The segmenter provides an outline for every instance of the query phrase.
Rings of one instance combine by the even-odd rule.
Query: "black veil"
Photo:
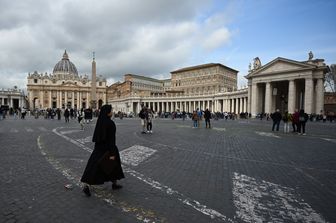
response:
[[[97,121],[94,132],[93,136],[92,141],[98,143],[107,141],[107,131],[108,125],[111,120],[109,116],[108,115],[112,110],[112,106],[110,105],[103,105],[101,108]]]

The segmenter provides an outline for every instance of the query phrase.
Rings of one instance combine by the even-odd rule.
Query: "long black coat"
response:
[[[90,185],[99,185],[109,181],[119,180],[125,177],[121,165],[119,151],[116,145],[116,128],[115,124],[112,120],[108,120],[106,124],[107,128],[106,127],[107,140],[104,142],[96,143],[93,151],[89,159],[81,180],[81,181]],[[109,149],[115,157],[119,165],[117,165],[117,170],[112,172],[114,173],[110,176],[107,176],[100,168],[98,165],[98,162],[102,157]]]

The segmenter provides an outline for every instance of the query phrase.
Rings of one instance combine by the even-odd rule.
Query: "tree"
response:
[[[332,64],[330,67],[330,71],[326,74],[325,79],[325,87],[326,91],[330,92],[334,92],[335,94],[336,90],[335,82],[336,72],[336,64]]]

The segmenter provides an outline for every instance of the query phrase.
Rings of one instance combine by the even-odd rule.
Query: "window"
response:
[[[36,79],[34,79],[34,83],[38,83],[38,80]]]
[[[102,82],[99,82],[99,86],[102,86]]]

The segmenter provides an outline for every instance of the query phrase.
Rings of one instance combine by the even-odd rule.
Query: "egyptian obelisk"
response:
[[[91,89],[91,107],[94,111],[97,108],[96,103],[97,102],[96,97],[96,67],[95,56],[95,52],[93,52],[92,70],[92,74]]]

